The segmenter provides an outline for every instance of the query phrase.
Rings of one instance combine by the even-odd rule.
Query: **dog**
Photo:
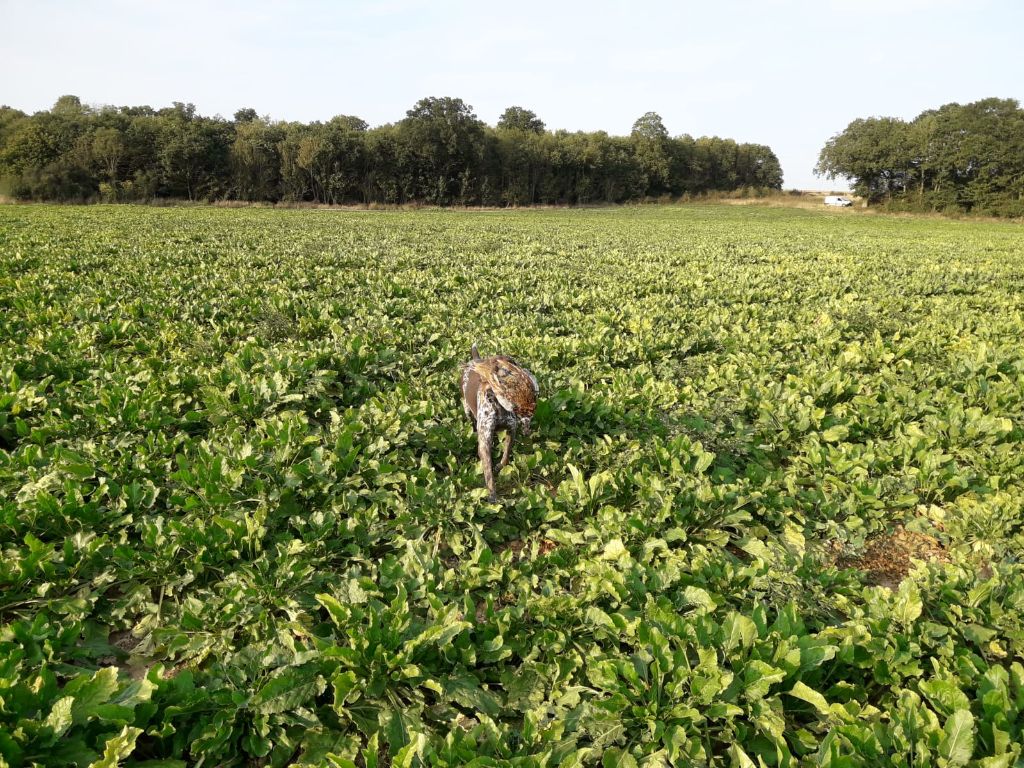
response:
[[[475,343],[471,350],[471,360],[463,365],[461,371],[462,408],[477,434],[478,452],[483,468],[484,479],[491,501],[497,501],[495,477],[510,461],[512,448],[517,432],[528,434],[539,394],[539,385],[533,374],[512,358],[503,355],[481,358]],[[494,469],[492,456],[496,434],[503,429],[506,434],[504,451],[496,473]]]

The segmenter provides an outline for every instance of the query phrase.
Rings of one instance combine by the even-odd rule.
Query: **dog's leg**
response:
[[[484,480],[490,496],[490,501],[497,501],[497,496],[493,468],[493,461],[492,454],[496,429],[496,412],[494,404],[486,398],[481,398],[483,402],[478,410],[477,419],[478,454],[482,465]]]
[[[513,445],[516,435],[516,428],[512,427],[507,430],[503,454],[498,469],[499,474],[502,469],[503,469],[509,464]]]

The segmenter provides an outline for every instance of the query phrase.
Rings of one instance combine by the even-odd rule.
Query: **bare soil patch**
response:
[[[493,550],[496,554],[500,554],[506,551],[511,551],[514,559],[518,559],[524,556],[524,550],[529,554],[530,541],[523,539],[515,539],[494,546]],[[549,539],[541,539],[538,543],[538,556],[543,556],[548,554],[552,551],[557,548],[557,544]]]
[[[855,568],[865,573],[871,583],[895,589],[907,575],[913,566],[913,560],[948,562],[949,556],[938,540],[929,535],[907,530],[900,524],[892,532],[874,537],[868,541],[864,551],[860,556],[852,558],[841,558],[837,564],[845,568]]]

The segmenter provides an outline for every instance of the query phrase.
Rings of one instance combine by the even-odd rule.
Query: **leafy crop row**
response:
[[[1024,734],[1024,426],[1024,260],[1019,227],[711,207],[503,213],[424,213],[0,207],[0,765],[617,766],[1018,766]],[[542,392],[533,430],[499,480],[500,503],[488,504],[458,398],[456,370],[473,343],[519,357],[539,376]],[[883,583],[863,556],[898,527],[933,540],[942,557],[915,561],[906,579]]]

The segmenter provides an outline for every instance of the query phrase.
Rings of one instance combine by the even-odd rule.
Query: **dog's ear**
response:
[[[481,359],[478,351],[477,344],[473,342],[471,349],[471,356],[472,360],[476,361]]]

